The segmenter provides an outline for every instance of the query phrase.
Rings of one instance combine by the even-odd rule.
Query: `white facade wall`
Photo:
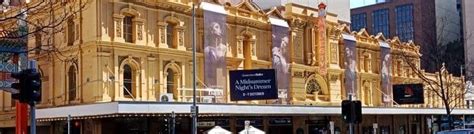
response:
[[[253,2],[257,4],[260,8],[264,9],[269,9],[273,7],[279,6],[283,6],[288,3],[293,3],[301,5],[304,5],[309,7],[316,8],[320,2],[323,2],[327,4],[327,9],[329,13],[333,13],[338,15],[338,19],[341,21],[350,23],[350,1],[348,0],[253,0]]]

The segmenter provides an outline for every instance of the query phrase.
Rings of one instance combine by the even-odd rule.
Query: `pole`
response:
[[[18,101],[16,101],[16,134],[25,134],[27,133],[28,121],[28,105],[23,103],[21,103]]]
[[[36,103],[37,102],[34,101],[30,102],[30,123],[31,125],[30,130],[30,134],[36,134],[36,119],[35,121],[36,117],[35,118],[36,114],[36,106],[35,108]],[[29,60],[28,64],[30,69],[35,69],[36,72],[36,61],[34,60]],[[34,89],[29,89],[32,90]]]
[[[67,118],[67,134],[70,134],[71,130],[70,131],[71,125],[71,115],[68,115]]]
[[[193,53],[192,51],[193,59],[193,102],[191,110],[192,120],[192,134],[197,134],[197,120],[198,112],[196,104],[196,29],[195,10],[195,5],[193,2],[192,9],[192,41]]]
[[[36,112],[35,114],[36,109],[35,106],[36,102],[31,102],[30,105],[30,125],[31,123],[30,130],[30,134],[36,134],[36,125],[35,116]]]
[[[353,125],[354,125],[352,121],[349,123],[349,134],[354,134],[354,131],[353,128],[354,130]],[[349,101],[352,102],[352,94],[353,93],[349,94]],[[354,112],[353,112],[350,113],[352,118],[354,116]],[[352,108],[350,109],[354,109],[352,103],[351,106]]]

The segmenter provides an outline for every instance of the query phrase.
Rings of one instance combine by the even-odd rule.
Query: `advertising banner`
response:
[[[204,18],[204,62],[205,60],[204,69],[205,77],[204,81],[207,88],[218,89],[225,91],[226,85],[226,81],[225,81],[227,73],[226,68],[226,52],[227,48],[226,31],[226,13],[223,6],[221,6],[203,2],[201,6],[203,10]],[[224,102],[224,100],[220,100],[216,100],[216,102]],[[226,97],[221,97],[223,99]]]
[[[231,101],[248,100],[278,99],[278,92],[276,84],[275,73],[275,69],[259,69],[257,70],[234,70],[229,72],[230,80],[229,84],[230,82]]]
[[[390,73],[391,71],[391,61],[390,46],[385,42],[378,42],[380,43],[381,51],[381,59],[380,59],[382,64],[381,65],[381,86],[382,96],[382,100],[384,103],[388,103],[392,102],[392,90],[391,77]]]
[[[354,36],[346,34],[343,34],[344,44],[345,62],[344,60],[345,70],[345,77],[344,82],[345,80],[345,86],[346,96],[352,95],[354,98],[352,99],[357,99],[357,83],[356,78],[357,80],[356,65],[356,60],[357,56],[356,47],[356,40]]]
[[[400,85],[394,85],[393,87],[393,91],[394,101],[398,104],[423,104],[424,102],[424,96],[423,85],[421,84],[402,84]]]
[[[288,63],[289,53],[289,30],[288,25],[286,21],[280,19],[270,18],[270,21],[272,25],[272,55],[273,59],[272,60],[273,64],[272,65],[273,69],[275,69],[278,82],[278,91],[280,100],[279,104],[284,104],[287,102],[290,77],[289,62]]]

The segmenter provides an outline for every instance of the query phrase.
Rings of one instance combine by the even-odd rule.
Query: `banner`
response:
[[[424,104],[424,96],[423,85],[421,84],[403,84],[399,85],[394,85],[393,87],[393,91],[394,101],[398,104]]]
[[[392,93],[391,74],[390,76],[391,70],[391,61],[390,46],[385,42],[379,42],[381,49],[381,59],[380,59],[382,64],[381,65],[381,86],[382,96],[382,100],[384,103],[388,103],[392,102]]]
[[[227,48],[226,31],[226,13],[223,6],[221,6],[203,2],[200,7],[203,9],[204,21],[204,57],[205,65],[204,63],[205,83],[207,88],[218,89],[222,89],[225,95],[226,83],[226,77],[227,73],[226,68],[226,52]],[[225,97],[220,97],[223,99],[215,101],[220,103],[225,102]]]
[[[273,64],[272,65],[276,72],[277,81],[278,85],[278,95],[281,102],[278,103],[282,104],[286,104],[288,97],[288,91],[290,83],[289,84],[290,79],[289,62],[288,63],[289,55],[289,30],[288,25],[286,21],[280,19],[270,18],[270,21],[272,25],[272,51],[273,61],[272,59]]]
[[[356,40],[354,36],[346,34],[343,34],[344,43],[345,59],[344,63],[345,65],[345,80],[344,78],[345,83],[345,87],[346,95],[347,97],[351,95],[356,98],[352,98],[355,99],[357,98],[357,86],[356,60],[357,56],[356,45]]]
[[[278,98],[278,92],[276,84],[275,73],[275,69],[259,69],[257,70],[234,70],[229,72],[230,87],[231,97],[231,101],[248,100],[276,99]]]

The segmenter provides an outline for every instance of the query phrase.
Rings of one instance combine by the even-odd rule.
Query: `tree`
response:
[[[421,47],[421,61],[415,60],[418,55],[415,55],[405,52],[400,53],[404,62],[422,82],[424,84],[424,88],[427,93],[438,98],[439,99],[434,101],[439,101],[442,103],[442,107],[446,110],[446,114],[448,118],[449,129],[453,129],[454,126],[451,114],[454,109],[463,107],[465,94],[468,92],[464,87],[464,78],[461,69],[464,64],[464,51],[462,39],[460,36],[458,40],[451,41],[446,36],[446,35],[450,29],[448,28],[451,24],[445,19],[436,20],[437,29],[436,30],[436,36],[426,36],[422,42]],[[433,35],[432,31],[422,31],[426,35]],[[455,72],[452,75],[451,72]]]
[[[1,45],[5,45],[5,42],[12,43],[26,43],[28,37],[33,37],[38,34],[53,35],[56,33],[63,32],[67,21],[72,17],[77,16],[83,16],[80,14],[91,0],[31,0],[31,2],[27,3],[23,0],[0,0],[3,3],[0,7],[0,41],[4,41]],[[45,42],[38,46],[25,50],[25,52],[36,50],[40,50],[43,48],[54,48],[51,42],[52,36],[41,39]],[[11,52],[3,50],[2,52],[12,53]],[[17,51],[14,53],[23,53]]]

